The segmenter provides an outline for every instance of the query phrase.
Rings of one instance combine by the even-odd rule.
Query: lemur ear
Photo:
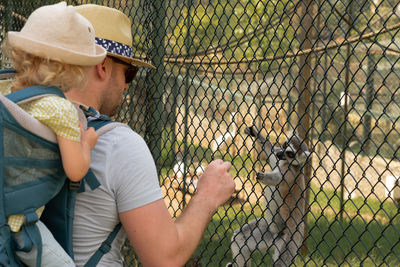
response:
[[[282,146],[285,150],[288,146],[288,141],[285,141]]]

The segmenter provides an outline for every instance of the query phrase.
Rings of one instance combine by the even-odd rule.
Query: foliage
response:
[[[226,60],[235,59],[236,62],[246,58],[263,57],[281,55],[293,50],[294,44],[294,30],[291,24],[291,14],[287,11],[293,11],[293,2],[289,1],[257,1],[253,0],[239,1],[231,1],[224,0],[209,4],[202,4],[201,1],[198,5],[190,7],[190,13],[187,5],[181,8],[182,15],[173,29],[168,41],[173,44],[172,53],[176,55],[197,53],[215,47],[223,48],[216,55]],[[182,47],[190,47],[189,51],[183,51]],[[208,56],[212,57],[215,50],[211,50]]]

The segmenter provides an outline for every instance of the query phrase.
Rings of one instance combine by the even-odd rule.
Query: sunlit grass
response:
[[[396,205],[388,200],[382,203],[378,200],[367,200],[360,197],[345,202],[342,220],[340,216],[340,198],[331,190],[321,191],[313,186],[310,196],[310,210],[307,219],[306,253],[298,255],[294,266],[398,266],[400,262],[400,218]],[[251,205],[247,203],[242,205],[225,206],[219,209],[211,221],[202,241],[195,254],[200,258],[203,266],[224,266],[231,261],[230,241],[233,231],[252,219],[262,216],[262,205]],[[271,256],[267,253],[255,252],[252,258],[253,266],[271,266]]]

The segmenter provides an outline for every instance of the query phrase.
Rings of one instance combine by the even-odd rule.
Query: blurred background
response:
[[[222,266],[231,261],[230,240],[234,231],[255,218],[264,215],[263,185],[255,180],[256,172],[269,170],[268,160],[260,145],[244,133],[245,127],[254,125],[274,144],[282,143],[294,130],[310,145],[311,159],[304,170],[307,178],[307,188],[303,195],[307,202],[305,243],[295,261],[294,266],[392,266],[400,264],[400,221],[399,210],[400,188],[398,182],[400,175],[400,81],[399,77],[400,41],[400,9],[398,1],[386,0],[170,0],[161,1],[140,0],[66,1],[70,4],[94,3],[117,8],[130,17],[133,23],[132,29],[136,56],[153,62],[157,70],[141,70],[131,86],[115,119],[126,123],[145,138],[156,161],[167,206],[174,217],[178,216],[196,189],[197,178],[212,159],[221,158],[232,162],[236,191],[231,200],[215,214],[189,266]],[[19,30],[31,12],[39,6],[59,2],[41,0],[1,0],[0,5],[0,42],[8,30]],[[256,251],[252,257],[253,266],[271,265],[270,253]],[[134,254],[128,243],[124,248],[127,266],[139,266]],[[1,54],[1,68],[9,67],[7,59]],[[6,91],[8,81],[0,81],[0,86]]]

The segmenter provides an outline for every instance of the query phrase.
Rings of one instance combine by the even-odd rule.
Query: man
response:
[[[82,266],[104,241],[117,223],[122,222],[123,229],[119,232],[112,245],[111,251],[103,256],[98,266],[122,266],[122,259],[120,249],[124,240],[127,235],[142,264],[146,266],[182,266],[191,256],[198,245],[211,217],[220,205],[229,199],[234,190],[234,181],[229,173],[230,163],[219,160],[212,161],[199,180],[196,193],[180,217],[174,222],[165,205],[159,185],[155,163],[143,139],[129,128],[121,126],[99,136],[98,142],[91,155],[92,159],[91,167],[101,184],[99,188],[78,194],[76,205],[74,225],[74,255],[77,266]],[[68,98],[78,103],[95,108],[101,113],[111,116],[115,114],[122,100],[122,96],[138,66],[153,67],[149,63],[131,58],[131,48],[132,42],[130,21],[123,13],[115,9],[94,5],[81,5],[76,10],[88,19],[93,25],[98,43],[109,51],[105,61],[89,69],[87,86],[82,90],[72,90],[66,94]]]

